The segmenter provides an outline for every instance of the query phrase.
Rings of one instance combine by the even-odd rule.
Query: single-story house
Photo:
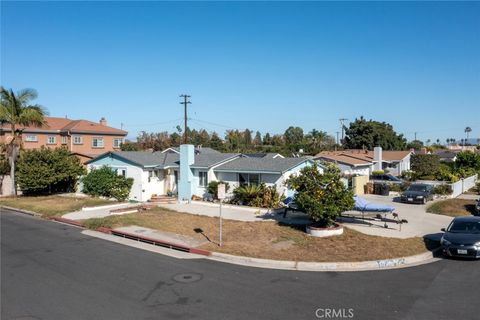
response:
[[[434,153],[439,156],[440,161],[447,162],[455,162],[458,154],[462,150],[438,150]]]
[[[340,168],[344,174],[351,175],[371,175],[374,170],[382,170],[394,175],[399,175],[406,170],[410,170],[410,159],[412,152],[410,151],[383,151],[381,147],[376,147],[374,151],[366,150],[352,150],[330,151],[322,151],[313,158],[317,161],[335,162]]]
[[[120,174],[134,179],[129,199],[140,201],[147,201],[154,195],[164,195],[170,192],[178,195],[180,200],[189,200],[194,195],[201,197],[205,195],[208,183],[212,181],[223,181],[228,183],[230,187],[227,196],[231,196],[233,190],[240,185],[256,184],[263,183],[270,186],[275,186],[280,194],[291,195],[292,191],[287,189],[284,183],[289,176],[297,172],[302,168],[314,162],[307,158],[286,158],[278,154],[271,153],[257,154],[222,153],[210,148],[196,148],[192,145],[183,145],[179,148],[171,148],[161,151],[128,151],[108,152],[87,162],[87,169],[99,168],[106,165],[116,170]]]

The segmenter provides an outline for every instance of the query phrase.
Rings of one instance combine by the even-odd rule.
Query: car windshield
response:
[[[408,189],[407,191],[418,191],[423,192],[427,191],[427,186],[423,185],[411,185]]]
[[[449,232],[458,233],[473,233],[475,234],[480,233],[480,222],[472,221],[454,221],[451,225],[448,230]]]

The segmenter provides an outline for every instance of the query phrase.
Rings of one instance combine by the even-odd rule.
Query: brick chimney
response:
[[[99,125],[106,126],[107,126],[107,119],[106,121],[105,117],[102,117],[99,122],[101,124]]]

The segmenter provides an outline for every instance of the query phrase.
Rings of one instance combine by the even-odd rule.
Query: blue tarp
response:
[[[354,210],[362,211],[379,212],[391,212],[395,210],[395,208],[391,206],[383,204],[379,204],[370,202],[363,198],[356,196],[354,196],[355,204]]]

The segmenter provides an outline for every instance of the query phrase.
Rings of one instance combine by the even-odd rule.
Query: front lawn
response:
[[[53,217],[60,216],[67,213],[80,210],[82,207],[95,206],[107,204],[112,204],[112,202],[107,200],[96,198],[89,198],[91,197],[83,198],[66,197],[56,196],[42,196],[34,197],[20,196],[15,198],[11,197],[0,198],[0,205],[3,205],[40,213],[45,217]]]
[[[204,240],[208,238],[211,242],[201,247],[203,249],[237,255],[268,259],[325,262],[331,261],[346,262],[386,259],[414,255],[428,251],[427,245],[422,238],[399,239],[395,238],[388,238],[366,235],[350,229],[345,229],[344,235],[322,239],[308,236],[304,231],[293,227],[279,225],[275,222],[244,222],[228,220],[224,220],[223,227],[223,247],[218,247],[219,219],[215,218],[176,212],[162,208],[154,208],[146,212],[85,220],[84,223],[90,228],[95,229],[101,226],[112,228],[124,226],[135,225],[185,235]]]
[[[446,200],[439,201],[432,204],[427,208],[427,212],[437,214],[445,215],[453,217],[462,216],[472,215],[475,211],[475,200],[455,199],[448,199]]]

